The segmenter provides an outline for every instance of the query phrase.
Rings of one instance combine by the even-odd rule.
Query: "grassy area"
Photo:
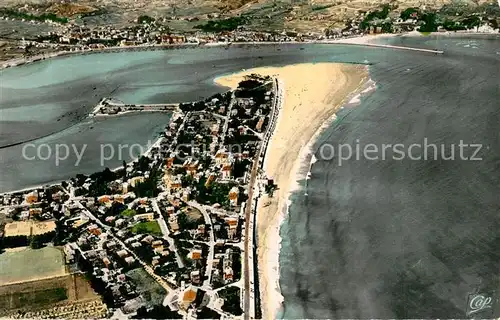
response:
[[[26,311],[42,309],[61,301],[72,302],[80,300],[84,300],[88,301],[100,298],[83,276],[78,274],[70,275],[65,275],[37,280],[5,285],[0,286],[0,319],[9,310],[17,309],[21,308]]]
[[[12,251],[8,251],[0,254],[0,285],[4,285],[13,282],[33,280],[45,277],[62,275],[66,273],[65,268],[65,263],[63,253],[58,248],[52,247],[47,247],[35,250],[28,248]]]
[[[137,291],[144,297],[146,301],[152,305],[162,305],[164,299],[167,292],[148,274],[141,268],[137,268],[126,273],[126,276],[132,279],[132,280],[137,287]]]
[[[318,11],[322,10],[327,9],[334,6],[334,4],[328,4],[324,5],[318,5],[312,6],[311,10],[314,11]]]
[[[36,21],[43,22],[47,20],[59,23],[66,24],[69,20],[65,17],[60,17],[55,14],[51,13],[48,13],[39,15],[35,15],[14,10],[10,9],[4,9],[0,11],[0,15],[4,15],[8,17],[27,20],[30,21]]]
[[[132,217],[136,215],[138,213],[135,210],[131,209],[126,209],[120,213],[123,216],[128,217]]]
[[[0,309],[7,310],[7,309],[18,308],[28,306],[39,306],[52,304],[61,301],[68,299],[67,289],[58,287],[48,289],[29,292],[21,292],[13,293],[9,295],[4,295],[0,296]]]
[[[146,222],[141,222],[133,226],[131,230],[133,233],[140,234],[149,234],[159,236],[163,235],[162,234],[161,229],[159,225],[156,221],[148,221]]]
[[[239,26],[243,25],[247,22],[244,18],[240,17],[231,17],[231,18],[220,20],[213,21],[211,20],[206,23],[207,24],[195,26],[196,29],[200,29],[206,32],[214,32],[231,31],[235,30]]]

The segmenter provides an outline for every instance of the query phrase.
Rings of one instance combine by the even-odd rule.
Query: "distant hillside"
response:
[[[194,27],[210,20],[214,20],[242,15],[246,16],[246,26],[251,29],[258,30],[273,30],[294,29],[298,31],[315,31],[320,32],[326,28],[337,27],[343,27],[348,20],[357,17],[362,12],[373,10],[385,3],[398,6],[400,11],[410,7],[437,9],[452,2],[454,6],[474,6],[478,4],[496,2],[496,0],[394,0],[390,1],[376,0],[71,0],[62,1],[36,0],[2,0],[0,6],[9,7],[15,7],[22,10],[50,13],[75,19],[82,19],[89,25],[104,25],[108,24],[119,25],[127,25],[136,22],[138,17],[146,15],[163,22],[175,31],[192,31]]]

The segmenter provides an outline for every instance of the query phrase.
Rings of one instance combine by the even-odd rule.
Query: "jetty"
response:
[[[105,116],[116,115],[131,112],[167,112],[180,111],[179,104],[177,103],[153,104],[127,104],[117,99],[111,98],[102,98],[90,114],[91,117],[100,116]]]
[[[330,41],[325,42],[330,43],[348,45],[353,45],[369,47],[374,47],[390,49],[401,50],[405,50],[421,52],[437,54],[444,54],[444,51],[435,49],[418,48],[414,47],[400,46],[395,45],[383,44],[372,43],[364,41],[360,41],[359,38],[350,38],[346,39]]]

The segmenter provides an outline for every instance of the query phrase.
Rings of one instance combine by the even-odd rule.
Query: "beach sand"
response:
[[[324,63],[312,64],[308,63],[282,67],[256,68],[232,75],[218,78],[214,81],[220,85],[233,88],[247,75],[253,73],[277,77],[284,87],[284,97],[282,109],[279,115],[277,124],[266,153],[264,168],[268,177],[273,179],[279,187],[272,198],[264,196],[259,199],[257,218],[258,255],[261,304],[264,319],[275,319],[282,302],[282,297],[279,290],[279,266],[278,262],[280,247],[279,227],[286,211],[289,194],[296,187],[301,164],[307,157],[311,158],[310,151],[310,144],[320,132],[322,127],[332,121],[336,112],[351,94],[359,90],[368,78],[368,70],[366,66],[331,63]]]

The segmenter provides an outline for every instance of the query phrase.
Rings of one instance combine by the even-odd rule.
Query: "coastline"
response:
[[[173,50],[192,48],[198,48],[202,49],[206,48],[240,46],[280,45],[299,44],[307,45],[314,44],[366,44],[371,42],[377,38],[400,36],[404,34],[379,34],[377,35],[370,35],[356,36],[345,38],[319,40],[276,42],[271,41],[251,42],[224,42],[202,43],[169,44],[151,45],[124,46],[108,47],[100,49],[95,49],[71,51],[63,50],[46,54],[42,54],[29,57],[16,58],[4,61],[0,61],[0,70],[51,59],[76,55],[82,55],[117,52],[138,51]]]
[[[392,34],[382,34],[354,36],[342,38],[318,40],[298,41],[276,42],[269,41],[245,42],[224,42],[200,43],[165,44],[108,47],[100,49],[95,49],[71,51],[64,50],[53,52],[49,54],[42,54],[27,58],[28,57],[17,58],[0,61],[0,71],[9,68],[60,57],[66,57],[74,55],[81,55],[118,52],[135,51],[175,50],[190,48],[200,48],[227,47],[271,45],[304,44],[302,45],[320,44],[368,45],[377,39],[381,38],[425,36],[416,31]],[[485,36],[490,36],[494,35],[500,37],[500,33],[476,32],[455,32],[447,31],[445,32],[435,32],[430,35],[442,35],[452,37]]]
[[[303,173],[303,165],[310,167],[314,159],[311,149],[312,145],[323,131],[335,118],[335,113],[351,98],[355,103],[368,78],[368,70],[367,66],[330,63],[288,65],[280,68],[269,67],[250,69],[233,75],[216,78],[215,83],[224,86],[234,88],[244,76],[253,73],[272,76],[278,78],[284,87],[283,105],[264,159],[264,169],[267,176],[273,178],[279,189],[272,198],[265,195],[258,199],[257,218],[257,246],[259,273],[260,297],[263,319],[275,319],[283,301],[279,285],[279,256],[281,245],[280,226],[287,213],[290,203],[289,198],[292,192],[300,188],[297,181],[307,178]]]

